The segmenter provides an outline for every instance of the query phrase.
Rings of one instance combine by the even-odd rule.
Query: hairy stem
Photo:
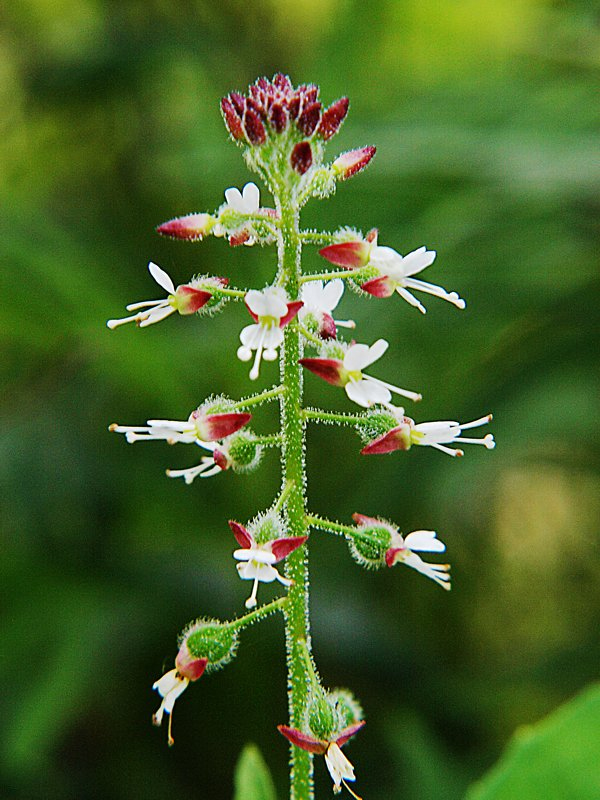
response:
[[[305,445],[305,424],[302,412],[302,368],[298,362],[302,354],[301,334],[295,322],[286,325],[280,365],[284,393],[280,397],[282,445],[282,467],[284,484],[290,487],[286,503],[288,537],[303,536],[308,532],[305,517],[306,506]],[[293,581],[288,594],[288,603],[285,609],[290,727],[302,728],[308,691],[308,679],[301,654],[298,650],[298,641],[310,648],[308,608],[308,570],[307,549],[305,544],[286,558],[286,576]],[[279,280],[291,301],[298,298],[301,274],[301,243],[298,225],[298,211],[290,191],[282,182],[276,199],[281,218],[281,235],[279,243]],[[312,755],[292,745],[291,750],[290,800],[313,800]]]

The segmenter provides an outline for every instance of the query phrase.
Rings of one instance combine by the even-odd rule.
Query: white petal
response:
[[[244,186],[242,193],[245,213],[254,213],[260,208],[260,190],[252,181]]]
[[[166,695],[161,706],[165,713],[172,713],[173,708],[176,700],[183,692],[187,687],[190,681],[186,678],[181,678],[178,686],[177,686],[170,692]]]
[[[412,532],[404,538],[405,546],[412,550],[427,552],[443,552],[446,550],[444,543],[437,539],[435,531],[421,530]]]
[[[244,327],[240,333],[240,341],[244,346],[253,350],[257,348],[260,344],[264,333],[264,328],[259,324],[254,324]]]
[[[283,330],[277,327],[273,327],[266,330],[263,342],[263,346],[268,349],[273,349],[279,347],[283,342],[284,338],[284,334]]]
[[[369,359],[368,363],[363,366],[367,366],[373,363],[381,357],[387,350],[389,345],[387,341],[383,339],[378,339],[369,349]]]
[[[326,765],[333,781],[336,786],[340,786],[342,780],[355,781],[355,775],[353,766],[343,753],[340,748],[336,743],[331,743],[327,749],[325,756]]]
[[[278,572],[273,566],[266,564],[253,561],[237,564],[238,573],[243,580],[256,580],[267,583],[275,581],[278,577]]]
[[[263,292],[256,290],[251,290],[246,293],[244,300],[247,306],[255,315],[260,316],[266,315],[267,301]]]
[[[319,309],[322,307],[323,289],[323,282],[320,280],[315,280],[307,283],[302,287],[301,298],[305,305],[301,311],[311,307],[315,309]]]
[[[322,310],[332,312],[337,306],[344,292],[344,282],[338,278],[327,283],[323,289],[322,298]]]
[[[181,680],[176,669],[172,669],[155,682],[152,688],[158,691],[163,698],[180,684]]]
[[[436,255],[436,251],[427,251],[425,245],[403,257],[402,262],[402,272],[404,277],[416,274],[430,265],[435,259]]]
[[[284,316],[288,310],[285,294],[275,288],[271,290],[265,290],[264,294],[265,300],[265,311],[262,313],[267,316],[271,316],[279,319]]]
[[[370,265],[374,266],[379,271],[381,275],[389,275],[401,271],[402,261],[402,256],[393,249],[386,246],[375,246],[372,250],[370,257]]]
[[[234,210],[243,213],[243,202],[242,195],[239,190],[235,187],[231,187],[225,190],[225,198],[228,205]]]
[[[369,347],[365,344],[354,344],[349,347],[343,359],[343,364],[345,369],[352,372],[359,371],[368,363],[372,363],[369,360]]]
[[[244,548],[242,549],[238,549],[234,551],[233,556],[236,560],[245,561],[251,561],[251,560],[266,564],[274,564],[277,560],[274,554],[266,550],[262,550],[257,548]]]
[[[384,387],[373,383],[366,379],[358,381],[350,381],[345,385],[345,389],[348,396],[352,401],[363,407],[368,408],[376,403],[385,403],[391,401],[391,393]]]
[[[175,293],[175,288],[173,282],[167,273],[156,264],[153,262],[149,262],[148,267],[150,273],[156,282],[170,294]]]

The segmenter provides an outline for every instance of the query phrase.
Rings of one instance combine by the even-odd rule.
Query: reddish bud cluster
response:
[[[348,97],[341,98],[324,110],[318,98],[319,88],[311,83],[294,88],[289,78],[278,72],[271,81],[263,77],[258,79],[249,89],[247,97],[234,91],[221,100],[221,108],[226,126],[234,139],[256,146],[263,145],[269,136],[283,133],[290,125],[294,125],[307,138],[316,136],[326,141],[337,133],[348,111]],[[301,142],[295,146],[291,161],[293,168],[303,175],[312,165],[312,152],[309,142]]]

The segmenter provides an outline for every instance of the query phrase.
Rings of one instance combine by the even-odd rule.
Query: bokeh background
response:
[[[454,800],[495,761],[516,727],[537,720],[598,676],[599,644],[597,274],[599,7],[581,0],[370,0],[220,0],[13,0],[0,10],[0,332],[2,348],[1,567],[2,597],[0,795],[11,800],[153,800],[158,797],[231,798],[233,766],[245,741],[259,743],[282,797],[286,797],[287,746],[274,727],[287,719],[282,624],[274,618],[245,633],[235,662],[191,688],[176,705],[173,749],[149,720],[158,703],[150,684],[172,665],[178,631],[198,614],[228,618],[242,611],[248,587],[236,578],[227,519],[247,520],[270,503],[280,480],[275,452],[251,476],[225,475],[189,486],[165,479],[164,468],[191,466],[198,453],[157,443],[132,447],[106,431],[108,423],[139,424],[149,417],[182,418],[215,390],[238,396],[248,392],[247,366],[235,359],[238,331],[249,320],[239,303],[211,321],[175,318],[143,331],[128,327],[111,333],[103,325],[129,302],[154,295],[145,264],[155,259],[180,283],[197,271],[228,275],[234,285],[264,285],[273,275],[275,254],[213,240],[196,245],[160,240],[152,228],[172,216],[219,206],[224,189],[250,179],[239,152],[226,136],[218,108],[221,95],[282,69],[296,82],[317,82],[326,103],[348,93],[351,113],[329,153],[373,143],[379,151],[369,170],[341,186],[335,198],[306,208],[306,225],[379,227],[381,241],[405,252],[425,244],[439,253],[427,276],[468,298],[465,313],[432,298],[426,318],[400,301],[344,299],[339,314],[356,318],[361,341],[385,337],[393,344],[377,373],[424,393],[416,419],[471,419],[493,409],[496,451],[473,448],[458,462],[430,449],[365,460],[354,435],[326,427],[310,428],[308,461],[311,509],[348,522],[353,511],[392,518],[405,530],[434,527],[448,546],[455,588],[449,595],[410,569],[366,573],[351,560],[343,541],[317,533],[311,545],[313,645],[325,683],[352,687],[366,709],[368,726],[347,750],[359,773],[358,792],[373,800]],[[350,408],[344,394],[308,375],[307,398],[327,408]],[[330,781],[321,762],[316,765],[318,796],[330,796]],[[256,414],[259,431],[274,429],[272,408]],[[305,253],[307,270],[323,267],[315,248]],[[265,363],[259,385],[269,386],[277,368]],[[278,590],[262,586],[263,599]]]

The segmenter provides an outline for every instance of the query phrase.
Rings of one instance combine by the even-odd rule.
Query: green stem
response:
[[[278,499],[273,508],[274,512],[279,512],[283,506],[287,499],[293,487],[293,482],[287,481]]]
[[[302,325],[298,325],[299,330],[304,337],[316,347],[321,350],[324,341],[315,336],[311,333]]]
[[[218,288],[213,291],[213,294],[217,295],[228,296],[238,298],[244,298],[248,291],[234,289],[230,288]]]
[[[302,242],[308,244],[334,244],[339,243],[339,239],[338,235],[325,232],[310,230],[304,230],[300,232],[300,237]]]
[[[284,596],[260,607],[229,623],[233,629],[241,629],[272,614],[276,611],[285,609],[289,597]]]
[[[315,515],[307,515],[306,520],[307,524],[317,529],[328,531],[341,535],[350,535],[355,536],[358,530],[354,527],[345,525],[328,520]]]
[[[305,508],[305,423],[302,413],[302,368],[298,362],[302,355],[301,335],[297,325],[292,324],[285,327],[280,363],[281,381],[285,391],[281,396],[282,468],[284,484],[291,485],[286,503],[287,535],[291,537],[306,535]],[[302,658],[295,643],[302,641],[309,647],[310,640],[308,609],[308,571],[307,548],[304,544],[286,558],[286,576],[293,581],[288,593],[288,604],[285,611],[290,726],[299,729],[303,728],[308,691],[308,679]],[[301,241],[298,225],[298,208],[289,188],[282,179],[279,184],[276,200],[281,217],[281,232],[278,251],[279,261],[279,280],[291,301],[299,297],[301,274]],[[290,752],[290,800],[313,800],[312,755],[292,745]]]
[[[351,270],[352,271],[341,271],[322,273],[311,274],[305,275],[300,278],[300,283],[303,284],[311,281],[320,280],[340,279],[347,280],[355,277],[355,271]]]
[[[276,447],[282,445],[282,439],[280,434],[270,434],[268,435],[264,435],[256,436],[254,440],[255,441],[260,444],[267,447]]]
[[[248,398],[243,399],[227,407],[230,410],[241,409],[255,405],[260,404],[269,400],[278,398],[284,391],[283,386],[277,386],[275,388],[259,393]]]
[[[328,412],[315,409],[303,409],[303,415],[305,419],[309,419],[318,422],[331,422],[349,425],[359,424],[364,422],[365,416]]]

